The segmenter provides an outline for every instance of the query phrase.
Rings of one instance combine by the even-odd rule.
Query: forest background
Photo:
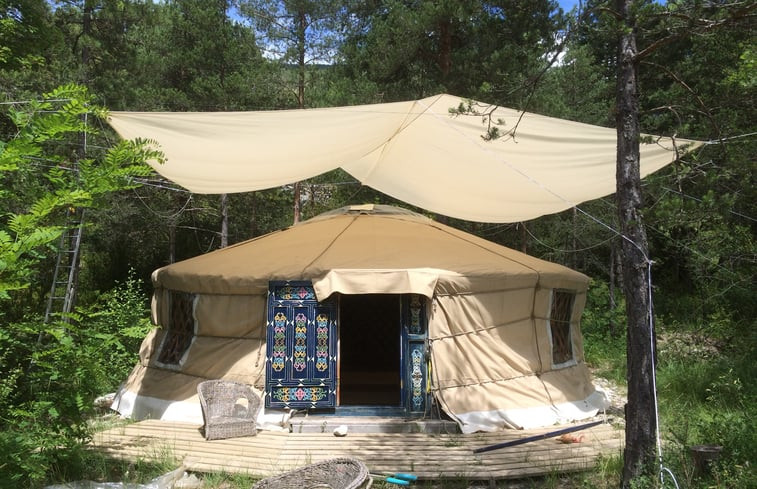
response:
[[[551,0],[443,1],[364,0],[360,1],[189,0],[156,2],[132,0],[3,0],[0,9],[0,179],[0,453],[10,454],[0,465],[0,487],[28,487],[86,476],[91,467],[81,446],[91,434],[94,397],[115,390],[136,361],[140,341],[150,326],[147,316],[151,271],[163,265],[270,232],[339,206],[369,202],[407,206],[360,184],[338,170],[279,189],[219,196],[192,194],[161,178],[140,163],[155,154],[144,144],[120,142],[104,121],[107,110],[182,111],[276,110],[412,100],[443,92],[566,119],[613,127],[619,24],[609,1],[591,0],[568,14]],[[755,116],[757,78],[753,2],[682,0],[673,2],[635,1],[640,49],[653,48],[640,67],[642,132],[704,140],[711,143],[644,181],[644,211],[652,258],[663,434],[669,460],[691,487],[755,487],[755,326]],[[493,224],[465,222],[413,209],[479,236],[582,271],[594,279],[583,324],[588,361],[600,375],[625,382],[625,333],[616,206],[612,196],[580,205],[577,209],[523,223]],[[86,208],[75,312],[45,321],[59,237],[71,216]],[[695,479],[686,447],[700,442],[724,446],[720,465],[703,481]],[[741,11],[746,21],[703,29],[702,18],[715,24]]]

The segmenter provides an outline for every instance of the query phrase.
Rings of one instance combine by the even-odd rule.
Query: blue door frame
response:
[[[410,416],[416,416],[425,414],[428,403],[427,387],[428,383],[428,365],[427,344],[426,297],[416,294],[405,294],[401,296],[402,314],[402,366],[403,378],[401,399],[403,400],[406,413]]]
[[[266,368],[266,389],[265,406],[271,408],[321,409],[337,409],[338,361],[337,339],[338,335],[338,315],[336,302],[330,298],[322,302],[317,301],[311,282],[302,281],[270,282],[267,317]],[[401,315],[400,356],[401,388],[401,405],[384,407],[345,406],[344,411],[366,414],[402,414],[411,417],[424,415],[428,405],[428,367],[426,313],[426,297],[415,294],[402,294],[400,298]]]

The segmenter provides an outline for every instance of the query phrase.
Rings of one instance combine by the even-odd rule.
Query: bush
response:
[[[97,370],[97,361],[91,356],[81,329],[65,323],[43,324],[39,319],[20,323],[10,324],[6,333],[0,335],[0,350],[3,360],[0,375],[3,379],[1,405],[4,414],[0,424],[0,452],[5,454],[6,462],[0,466],[0,480],[5,481],[13,487],[32,487],[42,482],[57,467],[68,467],[78,465],[68,458],[77,452],[76,447],[87,440],[88,436],[84,420],[91,413],[94,394],[91,381]]]
[[[140,341],[150,328],[144,298],[139,295],[137,281],[131,278],[103,296],[98,304],[85,313],[72,314],[70,322],[45,324],[38,318],[11,324],[0,332],[0,408],[3,414],[0,420],[0,453],[4,453],[6,461],[0,465],[0,482],[11,487],[36,487],[48,480],[77,478],[86,467],[83,446],[91,435],[86,421],[94,414],[93,401],[97,396],[118,386],[136,362]]]
[[[100,381],[98,386],[100,393],[110,392],[117,388],[120,382],[124,380],[137,362],[139,349],[142,341],[151,328],[147,300],[142,291],[140,283],[132,269],[124,282],[118,283],[115,288],[102,294],[95,305],[88,311],[86,323],[98,351],[92,353],[97,356],[104,356],[100,370]]]
[[[608,285],[604,282],[593,280],[587,294],[587,303],[582,317],[581,328],[584,341],[584,350],[586,361],[598,375],[624,384],[626,380],[626,327],[624,307],[624,301],[619,290],[616,294],[616,303],[614,307],[610,307],[610,297]]]

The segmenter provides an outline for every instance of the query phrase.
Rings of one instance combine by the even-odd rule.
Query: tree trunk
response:
[[[297,181],[299,182],[295,182],[293,189],[293,213],[294,217],[293,220],[293,224],[299,223],[301,219],[301,182]]]
[[[228,194],[224,193],[220,197],[221,224],[220,237],[220,248],[224,248],[228,246]]]
[[[614,313],[616,306],[616,299],[615,290],[616,278],[615,273],[616,267],[615,263],[617,251],[616,240],[612,239],[610,247],[608,292],[609,298],[609,333],[612,338],[616,338],[617,332],[614,317]]]
[[[257,210],[257,192],[253,191],[251,194],[250,217],[250,237],[253,238],[258,235],[258,226],[257,219],[258,221]]]
[[[572,209],[572,266],[574,269],[578,269],[578,250],[577,252],[578,244],[577,245],[578,238],[578,229],[577,208],[574,206]]]
[[[82,34],[80,38],[81,46],[81,59],[82,65],[80,76],[80,83],[88,88],[89,74],[90,49],[89,47],[90,43],[93,7],[90,1],[85,0],[83,4],[82,15]]]
[[[634,28],[636,23],[631,13],[632,0],[617,0],[618,12],[623,16],[624,26],[619,41],[617,100],[617,194],[622,242],[622,269],[628,327],[627,332],[627,361],[628,403],[626,407],[626,440],[622,484],[623,489],[642,486],[650,487],[654,484],[652,475],[654,471],[656,422],[653,386],[654,369],[653,364],[653,349],[654,327],[651,310],[648,249],[646,233],[642,220],[641,209],[642,201],[641,190],[639,145],[640,140],[637,47]]]
[[[302,109],[305,107],[304,99],[305,95],[305,78],[306,56],[306,39],[307,17],[303,7],[301,5],[297,15],[297,43],[298,65],[298,107]]]
[[[307,18],[306,13],[303,9],[301,5],[297,15],[297,40],[298,62],[298,88],[297,95],[299,108],[304,109],[305,105],[304,101],[305,93],[305,66],[306,44],[306,36]],[[297,224],[301,219],[301,182],[294,182],[293,195],[293,224]]]
[[[169,245],[169,250],[168,263],[172,264],[176,262],[176,234],[177,222],[173,219],[168,223]]]
[[[448,17],[439,21],[440,43],[439,67],[442,74],[442,78],[446,78],[450,72],[451,64],[452,38],[452,33],[451,21]]]

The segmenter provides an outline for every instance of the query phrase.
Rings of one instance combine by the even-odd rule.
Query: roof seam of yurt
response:
[[[342,230],[332,239],[330,243],[326,245],[314,259],[312,259],[303,269],[300,275],[305,276],[306,270],[313,266],[331,247],[339,238],[343,234],[352,226],[356,220],[358,216],[354,216],[352,220],[348,221]]]

